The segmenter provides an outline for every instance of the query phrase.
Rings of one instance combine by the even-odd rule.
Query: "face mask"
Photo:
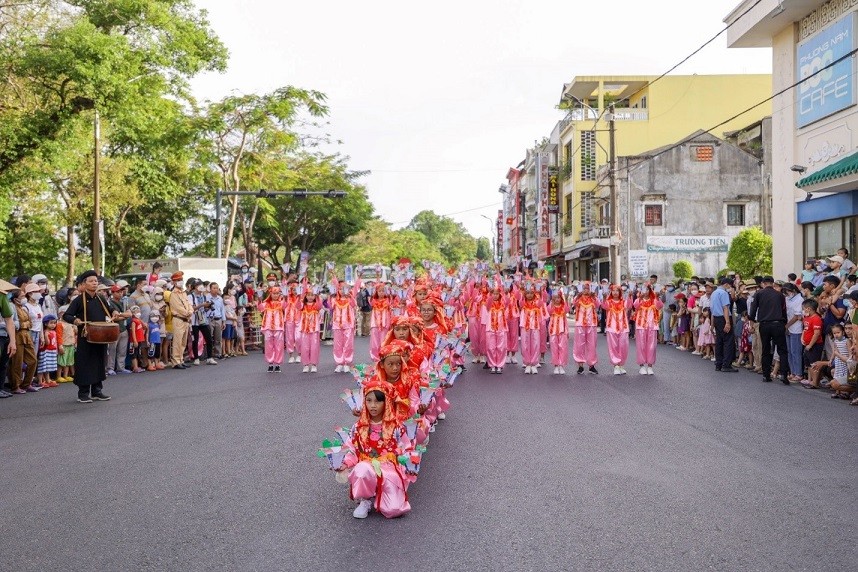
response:
[[[154,298],[156,301],[160,301],[164,299],[164,296],[160,294],[156,295],[155,294]]]
[[[135,312],[137,313],[134,313],[134,317],[139,319],[143,315],[139,312]]]
[[[31,295],[34,302],[37,302],[41,300],[42,299],[42,295],[38,293],[35,293]]]
[[[151,318],[150,316],[150,321],[154,323],[156,323],[159,321],[159,317],[157,316],[152,316]]]
[[[276,284],[276,282],[272,280],[269,280],[267,283],[269,287],[274,287]]]
[[[248,268],[244,267],[241,270],[242,273],[246,273],[248,272]]]
[[[180,289],[184,287],[184,282],[180,281],[176,282],[175,283],[175,288],[179,288]]]
[[[196,287],[196,291],[200,293],[204,292],[204,286],[202,285]]]

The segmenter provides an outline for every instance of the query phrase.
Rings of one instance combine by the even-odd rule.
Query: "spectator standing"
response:
[[[733,280],[728,277],[722,277],[719,282],[719,287],[715,289],[710,298],[711,310],[715,332],[715,367],[716,371],[733,373],[739,371],[732,367],[736,350],[735,333],[733,329],[732,302],[730,290]]]
[[[370,327],[370,321],[372,309],[370,302],[370,296],[369,291],[366,286],[362,286],[358,293],[357,300],[358,308],[360,315],[358,336],[365,337],[369,335]]]
[[[790,374],[789,381],[799,381],[803,379],[802,352],[802,347],[801,340],[803,328],[802,319],[803,317],[802,306],[804,299],[798,291],[798,288],[792,283],[786,283],[783,288],[785,295],[787,322],[787,349]]]
[[[213,282],[209,284],[209,298],[211,305],[208,315],[212,334],[213,346],[213,354],[216,359],[220,359],[224,356],[223,343],[223,335],[225,323],[225,304],[218,284]]]
[[[151,311],[151,299],[146,291],[151,292],[151,287],[147,284],[146,280],[141,279],[136,282],[134,291],[131,295],[129,305],[139,306],[142,317],[144,323],[148,322],[149,315]]]
[[[8,367],[11,360],[17,352],[17,347],[16,342],[14,316],[15,310],[10,302],[8,295],[16,291],[15,285],[0,279],[0,398],[12,397],[12,394],[3,390],[2,386],[7,378]]]
[[[41,294],[40,303],[43,315],[57,315],[57,305],[53,297],[50,295],[47,277],[43,274],[37,274],[32,277],[32,282],[36,284],[40,287],[39,293]]]
[[[842,265],[843,270],[848,274],[854,274],[858,268],[854,262],[849,259],[849,251],[844,247],[837,250],[837,255],[843,258]]]
[[[208,313],[212,307],[212,303],[210,297],[206,292],[205,286],[200,280],[193,283],[193,289],[190,297],[190,301],[193,308],[193,313],[191,318],[192,338],[192,346],[191,348],[194,360],[194,365],[200,365],[199,354],[199,336],[202,335],[205,342],[206,364],[211,365],[216,365],[217,363],[213,358],[213,343],[210,324],[209,325]]]
[[[75,285],[83,287],[83,292],[72,301],[63,317],[64,321],[79,327],[78,348],[76,354],[75,383],[78,387],[78,403],[90,403],[94,400],[105,401],[111,399],[103,391],[103,383],[106,378],[106,344],[89,343],[85,325],[87,321],[92,322],[107,321],[110,314],[106,301],[97,294],[98,276],[93,269],[80,274]]]
[[[182,360],[188,343],[188,335],[190,328],[190,321],[194,311],[190,301],[183,288],[184,284],[183,272],[179,271],[172,275],[173,288],[170,295],[169,306],[172,317],[172,325],[173,333],[171,363],[173,364],[173,369],[187,369]]]
[[[826,357],[832,355],[830,328],[835,324],[841,323],[844,319],[846,314],[846,308],[844,303],[841,298],[842,294],[840,287],[841,280],[836,276],[832,274],[824,277],[822,284],[822,291],[818,298],[819,306],[823,322],[823,334],[825,338]]]
[[[126,374],[131,372],[125,366],[127,358],[129,342],[127,322],[132,316],[130,310],[126,307],[127,299],[123,295],[125,290],[115,283],[110,289],[110,297],[108,300],[108,305],[114,316],[114,321],[119,325],[119,337],[116,343],[108,344],[107,353],[107,375],[111,376],[117,373]]]
[[[37,392],[39,388],[34,387],[32,383],[36,372],[37,364],[37,358],[31,332],[32,323],[29,312],[26,307],[26,296],[23,291],[18,290],[13,293],[15,333],[16,338],[15,343],[17,350],[12,356],[9,378],[12,394],[23,394],[29,392]]]
[[[772,382],[772,346],[774,345],[778,353],[781,368],[780,379],[783,383],[788,385],[789,381],[785,370],[788,368],[788,358],[786,338],[787,311],[785,297],[774,288],[774,277],[765,275],[761,280],[762,289],[757,292],[749,307],[749,319],[757,325],[756,331],[760,338],[761,362],[764,382]]]
[[[160,272],[162,268],[162,264],[157,261],[152,265],[152,271],[147,277],[146,284],[150,286],[154,286],[156,281],[160,280]]]

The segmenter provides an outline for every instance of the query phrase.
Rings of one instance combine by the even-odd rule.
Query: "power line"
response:
[[[502,205],[502,203],[495,202],[490,204],[472,208],[454,212],[442,214],[438,214],[437,216],[442,217],[447,217],[462,214],[479,210],[491,207],[497,207],[499,204]],[[390,224],[394,225],[399,224],[406,224],[412,221],[411,219],[403,221],[391,222]]]

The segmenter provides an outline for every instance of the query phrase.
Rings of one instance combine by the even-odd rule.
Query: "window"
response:
[[[645,226],[662,226],[663,205],[645,205],[644,220],[645,218]]]
[[[709,162],[713,161],[714,153],[714,147],[710,145],[698,145],[691,147],[692,155],[692,160],[700,162]]]
[[[745,226],[745,205],[727,205],[727,226]]]
[[[594,181],[596,178],[596,143],[595,132],[589,130],[581,132],[581,171],[580,176],[582,181]]]
[[[642,96],[640,100],[640,108],[642,109],[646,109],[647,107],[647,96]]]

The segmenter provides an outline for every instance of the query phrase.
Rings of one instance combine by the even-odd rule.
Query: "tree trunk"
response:
[[[69,223],[66,228],[67,238],[67,250],[68,254],[67,257],[66,284],[73,284],[75,275],[74,273],[75,267],[76,250],[75,245],[75,239],[74,224]]]

